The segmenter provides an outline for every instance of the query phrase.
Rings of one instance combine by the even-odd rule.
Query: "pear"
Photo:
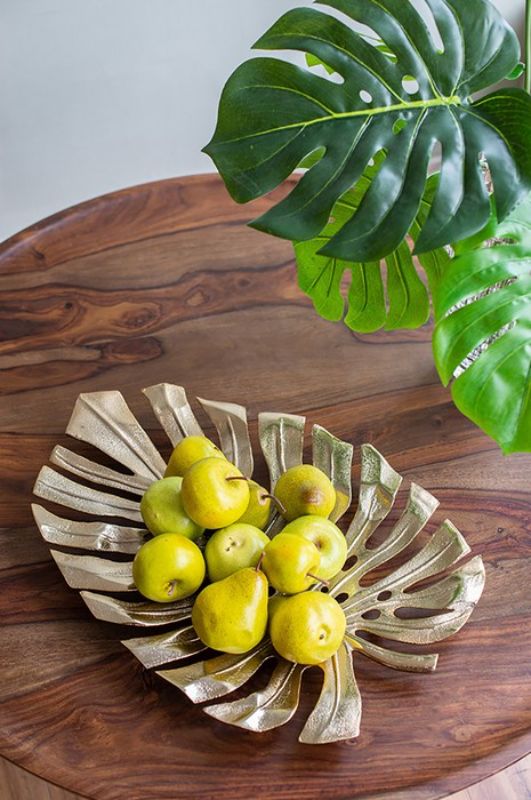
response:
[[[268,628],[269,630],[274,616],[279,608],[280,608],[284,601],[288,600],[290,596],[289,596],[276,593],[269,597],[268,604]]]
[[[261,641],[265,634],[268,614],[268,585],[266,577],[261,571],[251,568],[244,568],[219,581],[204,588],[197,597],[192,610],[192,623],[201,641],[210,648],[232,654],[240,654],[249,651]]]
[[[192,465],[205,458],[209,457],[226,458],[222,452],[211,440],[204,436],[187,436],[178,443],[171,454],[165,473],[164,477],[177,476],[182,477]]]
[[[248,483],[250,494],[249,502],[247,508],[242,516],[238,520],[238,522],[252,525],[263,530],[266,528],[270,517],[272,500],[266,489],[250,479]]]
[[[319,569],[320,561],[320,553],[316,546],[311,542],[300,536],[281,532],[265,547],[261,566],[273,588],[284,594],[295,594],[306,590],[319,579],[314,572]]]
[[[225,459],[209,457],[195,463],[188,470],[183,479],[181,494],[185,511],[197,525],[210,529],[217,529],[226,527],[237,521],[247,508],[249,501],[249,491],[248,482],[237,468]]]
[[[289,521],[305,515],[314,515],[327,518],[334,508],[336,503],[336,492],[329,478],[319,469],[311,465],[300,465],[291,468],[281,475],[275,487],[274,493],[276,498],[283,508],[282,513],[283,517]]]
[[[205,578],[205,563],[202,552],[196,544],[186,537],[173,533],[159,535],[143,544],[135,556],[132,569],[134,583],[139,592],[152,601],[162,603],[170,602],[190,596],[199,588]]]
[[[196,524],[185,512],[182,501],[181,493],[182,477],[171,477],[156,481],[149,486],[141,499],[140,508],[143,520],[149,531],[154,535],[169,533],[177,533],[195,541],[204,532],[204,528]]]
[[[225,528],[216,531],[207,542],[205,550],[205,556],[209,578],[212,582],[221,580],[233,573],[246,567],[257,567],[261,554],[265,547],[270,541],[269,537],[261,530],[254,526],[238,522]]]
[[[270,621],[270,634],[272,643],[275,649],[283,658],[296,663],[311,665],[322,663],[336,653],[344,638],[346,627],[346,618],[343,610],[334,598],[320,592],[310,591],[285,598],[275,609]]]
[[[320,553],[319,577],[324,580],[328,580],[337,574],[344,564],[347,558],[347,544],[345,536],[342,532],[332,521],[325,518],[313,515],[308,515],[297,519],[289,523],[283,528],[282,533],[298,535],[310,541],[316,546]]]

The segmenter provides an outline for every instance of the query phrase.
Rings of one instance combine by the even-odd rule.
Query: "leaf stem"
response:
[[[281,132],[298,128],[302,131],[313,125],[318,125],[333,120],[363,117],[370,119],[376,116],[398,111],[404,112],[417,109],[423,110],[436,107],[460,106],[464,103],[459,95],[444,96],[439,95],[435,98],[401,102],[393,105],[373,107],[369,106],[365,109],[359,109],[352,111],[336,112],[304,121],[300,121],[262,130],[234,138],[217,141],[213,140],[202,150],[211,156],[218,145],[226,146],[233,143]]]
[[[525,72],[525,90],[531,95],[531,0],[526,0],[525,36],[525,61],[526,65]]]

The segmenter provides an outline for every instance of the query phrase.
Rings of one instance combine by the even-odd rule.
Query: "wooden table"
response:
[[[0,558],[0,754],[51,782],[96,800],[141,800],[277,798],[296,800],[380,797],[413,800],[438,797],[479,781],[530,752],[531,574],[531,456],[502,457],[494,444],[456,411],[433,369],[429,330],[360,336],[319,319],[297,287],[290,244],[246,229],[244,222],[269,204],[263,199],[252,210],[232,204],[216,176],[200,176],[160,182],[109,195],[60,213],[11,239],[0,248],[1,348],[0,444],[1,539]],[[242,402],[254,420],[259,409],[301,413],[357,446],[370,440],[403,475],[422,484],[443,502],[437,523],[447,514],[486,561],[487,585],[480,605],[463,631],[437,648],[441,655],[437,673],[423,676],[392,672],[359,656],[354,663],[364,705],[361,737],[341,744],[311,747],[297,743],[297,734],[319,688],[319,675],[310,673],[298,716],[284,728],[258,736],[214,722],[173,688],[145,671],[119,641],[132,631],[95,621],[76,592],[67,588],[33,523],[29,506],[34,478],[56,443],[68,444],[63,432],[79,392],[120,388],[137,416],[165,448],[140,388],[162,381],[184,384],[190,395]]]

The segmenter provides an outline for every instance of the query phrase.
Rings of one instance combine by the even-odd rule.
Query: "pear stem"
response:
[[[257,573],[258,572],[259,572],[261,568],[261,566],[264,556],[264,552],[262,551],[261,553],[255,569]]]
[[[286,513],[285,507],[279,499],[272,494],[267,493],[263,493],[259,496],[259,500],[262,501],[268,498],[272,500],[275,503],[282,514]],[[244,476],[229,476],[225,478],[228,481],[234,481],[241,480],[249,482],[253,479],[248,478]]]
[[[270,499],[274,502],[278,509],[282,514],[286,513],[286,509],[282,502],[274,495],[272,494],[265,493],[260,496],[261,499],[265,499],[269,498]]]
[[[329,588],[329,581],[328,581],[317,576],[312,573],[308,572],[307,577],[313,578],[313,579]]]

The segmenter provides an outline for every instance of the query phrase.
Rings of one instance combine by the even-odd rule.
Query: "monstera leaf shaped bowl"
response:
[[[132,575],[132,558],[149,534],[142,526],[139,499],[150,484],[164,475],[164,460],[117,390],[79,395],[66,433],[91,445],[125,468],[126,473],[97,463],[58,445],[49,458],[62,472],[44,465],[33,488],[38,497],[97,518],[91,521],[70,521],[34,504],[34,518],[45,541],[57,548],[50,551],[69,586],[78,590],[93,615],[100,620],[150,629],[162,627],[165,632],[129,639],[123,642],[146,668],[162,668],[157,674],[183,691],[195,704],[219,699],[244,686],[269,658],[276,662],[267,686],[245,697],[204,707],[205,712],[218,720],[259,733],[287,723],[297,710],[303,674],[308,667],[286,661],[276,654],[267,638],[246,655],[209,654],[190,623],[193,598],[162,605],[144,601],[135,591]],[[357,509],[347,531],[348,557],[344,570],[331,580],[329,591],[341,604],[347,617],[347,633],[336,655],[319,665],[324,675],[320,696],[298,739],[307,744],[328,743],[358,736],[362,705],[353,670],[353,651],[391,668],[414,672],[434,671],[438,655],[389,649],[382,641],[421,645],[437,643],[459,630],[467,621],[481,595],[486,577],[481,557],[476,556],[449,573],[448,569],[471,551],[454,524],[444,520],[423,546],[382,577],[380,568],[411,545],[439,505],[437,499],[413,482],[403,513],[387,535],[374,547],[367,544],[393,506],[402,478],[370,444],[361,448],[361,476]],[[259,442],[269,470],[272,491],[281,472],[302,462],[305,417],[279,413],[261,413],[258,422]],[[350,507],[353,448],[316,424],[312,430],[312,462],[330,476],[339,498],[330,518],[337,522]],[[253,457],[245,408],[239,405],[199,400],[216,428],[224,454],[249,478],[253,472]],[[143,391],[173,447],[185,436],[202,432],[182,387],[163,383]],[[272,518],[267,533],[273,537],[285,524],[279,515]],[[68,550],[92,551],[94,555],[81,555]],[[377,570],[372,583],[364,577]],[[81,484],[63,473],[82,479]],[[171,666],[182,659],[184,666]]]

